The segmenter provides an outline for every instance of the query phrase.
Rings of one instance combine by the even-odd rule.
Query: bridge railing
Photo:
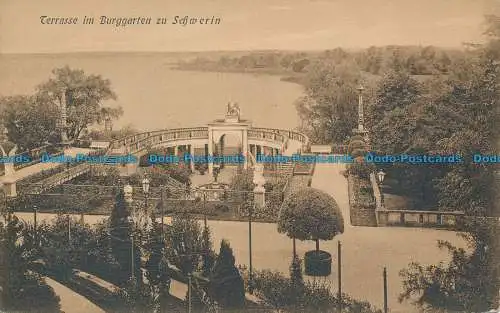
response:
[[[82,174],[88,172],[90,168],[89,164],[83,163],[79,163],[75,166],[70,168],[65,171],[55,174],[37,183],[29,185],[27,191],[32,194],[38,194],[70,180],[81,175]]]
[[[251,128],[249,131],[249,138],[257,138],[280,141],[280,142],[284,142],[289,139],[301,142],[304,144],[308,144],[308,137],[300,132],[292,130],[286,130],[267,128]]]
[[[137,152],[154,145],[174,140],[208,138],[208,127],[194,127],[192,128],[180,128],[146,132],[128,136],[118,140],[113,141],[110,145],[110,150],[116,149],[120,149],[124,147],[131,153]]]
[[[109,151],[125,148],[128,152],[133,153],[140,151],[148,147],[165,142],[176,140],[193,139],[208,138],[208,127],[194,127],[192,128],[180,128],[146,132],[132,135],[114,141],[110,144]],[[274,142],[279,142],[286,144],[289,139],[299,141],[304,144],[308,144],[308,137],[301,133],[296,131],[291,131],[268,128],[251,128],[248,132],[248,138],[253,139],[257,139]]]
[[[43,185],[48,184],[52,187],[52,181],[53,177],[62,177],[71,176],[76,171],[80,173],[82,172],[82,168],[90,168],[90,164],[83,162],[62,163],[48,170],[43,170],[34,174],[17,181],[17,186],[19,193],[38,193],[38,189],[39,191]],[[100,149],[91,151],[86,155],[93,156],[97,156],[104,155],[107,150],[105,149]],[[76,170],[73,168],[78,168]]]
[[[280,129],[264,128],[252,128],[252,130],[267,132],[272,133],[277,133],[292,140],[299,141],[305,144],[309,143],[308,142],[308,137],[302,133],[294,130],[284,130]]]
[[[21,169],[27,167],[34,165],[41,162],[41,157],[44,153],[48,153],[52,156],[59,156],[63,154],[62,150],[52,144],[49,144],[36,148],[20,153],[14,155],[13,158],[28,157],[32,162],[14,162],[14,168],[16,171]],[[3,166],[0,166],[0,175],[4,175],[5,171]]]

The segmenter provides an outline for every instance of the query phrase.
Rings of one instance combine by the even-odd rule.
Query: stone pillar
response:
[[[255,187],[254,190],[254,201],[257,208],[263,208],[265,205],[265,189],[262,185],[261,187]]]
[[[120,176],[129,176],[136,173],[139,166],[140,158],[141,157],[137,157],[137,162],[131,162],[127,163],[123,166],[119,166]],[[130,154],[130,148],[129,150],[126,146],[125,151],[125,153],[123,153],[127,155]]]
[[[174,156],[178,156],[178,151],[179,153],[178,148],[178,146],[176,146],[178,145],[174,146]]]
[[[3,186],[4,192],[7,197],[15,197],[17,196],[16,181],[13,179],[8,179],[6,176],[3,181]]]
[[[208,157],[213,157],[213,131],[209,131],[208,137]],[[208,162],[208,173],[211,174],[213,173],[213,162]]]
[[[245,160],[244,161],[243,168],[246,169],[248,168],[248,141],[247,130],[243,130],[242,133],[242,152],[244,156]]]
[[[61,108],[60,120],[59,124],[61,136],[61,141],[64,145],[68,142],[67,131],[67,105],[68,95],[66,91],[62,92],[61,101],[62,99]]]
[[[358,130],[361,132],[365,131],[364,130],[364,119],[363,100],[363,90],[364,90],[363,86],[359,86],[357,90],[359,91],[358,100]]]
[[[189,146],[189,152],[191,160],[190,161],[190,168],[193,173],[195,170],[195,166],[194,166],[195,164],[193,159],[194,157],[194,148],[192,144],[190,145]]]
[[[253,181],[256,186],[254,189],[254,202],[256,207],[259,208],[263,208],[265,205],[265,190],[264,186],[265,182],[265,179],[263,175],[264,168],[263,164],[261,164],[257,163],[254,168],[254,176]]]

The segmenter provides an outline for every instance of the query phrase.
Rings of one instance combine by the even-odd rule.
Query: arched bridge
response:
[[[219,154],[224,154],[222,138],[226,133],[222,129],[215,130],[208,127],[194,127],[192,128],[186,128],[168,129],[148,132],[132,135],[112,142],[108,151],[108,155],[122,155],[130,153],[139,156],[145,154],[149,149],[157,147],[164,147],[173,149],[172,154],[177,155],[182,151],[193,155],[204,154],[208,155]],[[258,154],[275,155],[279,154],[288,155],[302,152],[309,143],[307,136],[297,131],[289,130],[266,128],[252,128],[242,131],[241,138],[241,142],[239,148],[244,155],[250,153],[254,156]],[[234,129],[229,129],[228,133],[234,132]],[[213,169],[209,166],[209,173]],[[213,138],[217,138],[216,142]]]
[[[252,166],[255,154],[272,155],[290,155],[304,151],[310,143],[307,136],[297,131],[268,128],[253,127],[250,121],[240,119],[239,114],[232,114],[228,113],[225,119],[216,120],[203,127],[179,128],[144,132],[128,136],[111,142],[108,148],[93,152],[94,155],[123,155],[132,154],[139,156],[146,154],[149,149],[159,147],[164,147],[170,150],[170,154],[177,155],[188,153],[194,156],[206,155],[211,156],[218,155],[241,154],[245,156],[244,168]],[[49,176],[31,183],[23,191],[29,193],[41,193],[57,185],[61,184],[90,171],[91,167],[90,163],[62,164],[62,171],[54,171],[54,175]],[[236,146],[226,147],[226,137],[231,137],[236,140]],[[210,174],[213,169],[213,163],[209,162],[207,167]],[[194,162],[189,164],[194,170]]]

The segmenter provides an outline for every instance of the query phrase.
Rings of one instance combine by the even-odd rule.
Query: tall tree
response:
[[[2,116],[3,122],[8,132],[7,136],[9,140],[17,144],[21,151],[29,150],[43,145],[50,141],[55,140],[56,136],[56,126],[58,114],[58,108],[45,98],[40,96],[13,96],[9,97],[0,98],[0,106],[3,107]]]
[[[455,247],[448,243],[440,243],[440,246],[446,247],[452,255],[452,262],[447,266],[443,265],[424,267],[419,264],[411,264],[409,269],[401,273],[404,279],[405,292],[401,296],[401,301],[417,295],[417,305],[435,310],[482,311],[498,307],[500,284],[500,224],[497,217],[500,212],[496,193],[498,189],[497,165],[473,164],[471,157],[473,153],[494,154],[500,142],[496,128],[500,115],[499,55],[500,18],[490,16],[487,21],[490,25],[487,34],[493,37],[488,44],[470,53],[468,60],[454,65],[446,83],[447,87],[428,109],[428,113],[437,114],[436,120],[440,122],[440,127],[435,127],[437,138],[436,151],[453,151],[463,155],[464,163],[449,166],[444,176],[438,180],[439,202],[442,207],[464,210],[469,217],[460,223],[469,246],[467,250]]]
[[[426,104],[433,101],[428,94],[432,85],[424,85],[418,82],[403,70],[389,71],[379,83],[373,103],[368,108],[368,120],[374,152],[384,155],[438,153],[435,148],[437,137],[443,135],[441,132],[436,131],[436,126],[442,124],[432,114],[426,118],[430,110],[424,111],[430,106]],[[412,199],[416,208],[425,209],[437,206],[437,192],[434,180],[442,176],[442,170],[439,165],[427,164],[422,165],[397,163],[387,168],[390,176],[397,179],[399,191]]]
[[[117,193],[113,210],[110,217],[110,232],[112,252],[121,269],[120,273],[121,277],[117,277],[118,282],[125,285],[129,279],[133,274],[136,280],[142,283],[142,272],[140,268],[141,260],[141,256],[137,239],[132,240],[134,233],[129,207],[125,199],[124,192],[120,189]],[[134,273],[131,272],[134,267]]]
[[[174,218],[170,227],[170,231],[166,235],[168,259],[172,264],[181,270],[184,275],[187,275],[201,268],[201,262],[204,251],[204,246],[203,231],[198,221],[186,214],[182,214]]]
[[[358,70],[346,65],[342,65],[324,64],[322,63],[317,65],[309,71],[305,87],[306,91],[306,96],[298,101],[296,105],[299,116],[302,121],[302,129],[310,138],[313,142],[325,144],[338,143],[343,143],[351,134],[357,120],[357,85],[359,81]]]
[[[231,248],[228,241],[222,239],[220,250],[210,279],[209,294],[215,300],[224,308],[229,309],[235,309],[243,307],[245,302],[245,293],[243,280],[238,270],[235,265],[235,259]]]
[[[491,271],[492,266],[498,266],[490,244],[500,239],[500,228],[493,222],[486,220],[470,220],[467,226],[467,232],[461,234],[468,244],[468,249],[454,247],[450,242],[439,241],[439,247],[448,250],[452,257],[450,264],[446,265],[442,264],[432,265],[425,267],[417,263],[411,263],[409,268],[402,271],[404,292],[399,296],[399,301],[408,300],[416,297],[414,303],[423,309],[446,312],[483,312],[498,306],[498,269]]]
[[[49,99],[59,108],[66,104],[67,110],[67,122],[68,126],[67,133],[69,139],[77,139],[83,131],[93,124],[104,122],[107,117],[115,119],[123,114],[121,107],[109,107],[102,105],[105,100],[115,100],[116,96],[111,87],[111,83],[108,79],[104,79],[99,75],[88,75],[82,70],[75,70],[66,66],[52,70],[53,77],[37,87],[38,93]]]
[[[167,303],[170,287],[171,280],[168,262],[166,257],[165,244],[161,227],[164,227],[158,223],[154,223],[150,235],[151,240],[148,243],[147,248],[149,255],[146,265],[146,275],[153,297],[157,299],[157,301],[162,313],[166,310]]]

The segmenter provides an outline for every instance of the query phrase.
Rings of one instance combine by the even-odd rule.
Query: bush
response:
[[[242,217],[248,218],[249,216],[250,209],[252,209],[252,219],[259,220],[269,222],[273,222],[277,221],[277,218],[279,214],[280,206],[273,203],[271,199],[266,199],[266,205],[263,207],[253,207],[253,203],[249,201],[244,203],[240,206],[239,212],[239,216]]]
[[[221,203],[219,203],[215,205],[215,211],[218,212],[226,213],[230,211],[230,209],[228,205]]]
[[[255,295],[265,303],[284,313],[301,312],[338,313],[338,299],[331,289],[329,285],[325,284],[310,282],[302,284],[293,284],[291,279],[278,272],[274,271],[265,270],[255,272],[253,276]],[[355,313],[381,313],[382,311],[375,308],[366,301],[355,300],[346,294],[342,294],[342,301],[344,312]]]
[[[361,162],[355,162],[351,164],[350,164],[348,169],[349,173],[349,174],[357,176],[364,179],[369,179],[371,173],[375,171],[376,170],[375,165],[371,163]]]

